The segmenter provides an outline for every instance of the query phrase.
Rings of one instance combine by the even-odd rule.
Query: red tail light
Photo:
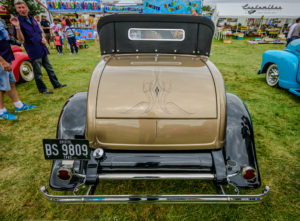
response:
[[[247,167],[243,167],[242,170],[242,176],[244,179],[250,181],[248,180],[252,180],[256,178],[257,174],[255,169],[249,166],[245,166]]]
[[[66,169],[62,168],[64,169],[59,169],[57,172],[57,177],[62,180],[65,181],[67,181],[71,179],[72,175],[71,171],[68,169]]]

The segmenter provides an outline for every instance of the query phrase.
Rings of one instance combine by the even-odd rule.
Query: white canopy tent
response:
[[[224,3],[217,3],[214,13],[212,18],[216,25],[219,18],[234,18],[238,19],[238,23],[245,25],[247,19],[252,18],[266,18],[264,19],[273,18],[277,18],[283,20],[289,19],[293,20],[300,16],[300,3],[290,2],[291,3],[286,2],[282,3],[283,2],[271,2],[256,3],[258,2],[250,3],[234,3],[230,2]]]

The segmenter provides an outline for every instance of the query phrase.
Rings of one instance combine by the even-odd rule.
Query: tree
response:
[[[202,11],[212,11],[212,8],[208,5],[202,7]]]
[[[36,0],[23,0],[27,5],[29,9],[29,15],[32,16],[37,15],[46,11],[44,9]],[[0,5],[2,5],[2,8],[9,12],[10,14],[17,15],[17,12],[14,5],[14,0],[0,0]]]

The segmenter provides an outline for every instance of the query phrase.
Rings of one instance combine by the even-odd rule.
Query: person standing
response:
[[[300,37],[300,23],[297,23],[297,24],[294,28],[292,33],[291,34],[290,42],[289,43],[296,39],[299,39]]]
[[[50,22],[47,20],[45,15],[42,15],[42,17],[41,26],[45,34],[45,38],[49,46],[49,48],[53,48],[54,48],[54,44],[52,34],[52,32],[50,32]],[[52,44],[52,47],[51,46]]]
[[[6,92],[7,94],[13,102],[17,112],[34,109],[37,106],[23,103],[19,99],[15,84],[16,82],[14,75],[12,71],[11,62],[15,59],[9,43],[9,38],[8,33],[5,28],[4,24],[0,20],[0,119],[13,120],[17,119],[17,116],[8,112],[4,105],[4,93]]]
[[[55,90],[66,86],[66,84],[61,84],[58,80],[56,76],[53,68],[49,60],[48,56],[49,52],[46,46],[46,39],[42,36],[42,32],[35,19],[28,15],[29,10],[25,2],[21,0],[15,0],[15,6],[18,13],[18,17],[12,17],[10,20],[14,27],[14,34],[17,38],[24,46],[26,51],[32,62],[35,80],[38,89],[41,94],[52,94],[53,92],[48,90],[45,84],[42,79],[42,73],[41,66],[43,66],[46,70],[50,80]]]
[[[65,33],[66,25],[66,17],[63,17],[62,20],[62,27],[63,35]]]
[[[289,32],[287,38],[287,44],[285,45],[288,45],[290,43],[293,31],[294,31],[294,29],[297,25],[298,24],[300,23],[300,17],[296,19],[296,23],[291,26],[289,30]]]
[[[58,34],[58,32],[55,32],[55,38],[56,48],[58,52],[58,55],[62,55],[62,49],[61,42],[60,38],[61,38]]]
[[[191,15],[194,16],[198,16],[197,10],[193,8],[191,12]]]
[[[41,27],[40,18],[38,15],[35,15],[34,17],[36,21],[41,29],[43,31]]]
[[[288,24],[284,24],[283,29],[282,27],[282,32],[285,36],[286,39],[289,31],[288,30]]]
[[[0,24],[1,22],[6,30],[8,28],[6,24],[5,20],[0,17]]]
[[[67,38],[70,45],[71,54],[74,54],[73,48],[73,46],[77,55],[78,53],[78,48],[76,44],[76,40],[75,29],[72,25],[71,21],[68,19],[66,19],[66,38]]]
[[[92,29],[94,33],[95,47],[98,47],[98,40],[99,38],[97,30],[97,19],[95,19],[92,25]]]
[[[62,41],[62,48],[64,45],[64,39],[66,38],[65,34],[66,22],[66,17],[63,17],[61,22],[62,26],[62,39],[61,37]]]
[[[50,28],[52,32],[52,35],[55,36],[55,32],[59,32],[58,33],[61,38],[61,44],[63,47],[63,36],[62,27],[59,23],[59,20],[58,19],[54,19],[53,21],[54,23],[50,25]]]

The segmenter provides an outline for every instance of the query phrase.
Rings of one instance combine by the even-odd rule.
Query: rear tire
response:
[[[23,82],[28,82],[33,80],[34,78],[34,74],[32,65],[28,60],[24,60],[26,61],[23,61],[21,65],[20,64],[19,73],[20,81]]]
[[[279,72],[278,68],[276,64],[271,64],[268,68],[266,74],[266,81],[268,85],[272,87],[276,87],[278,86],[279,78]]]

